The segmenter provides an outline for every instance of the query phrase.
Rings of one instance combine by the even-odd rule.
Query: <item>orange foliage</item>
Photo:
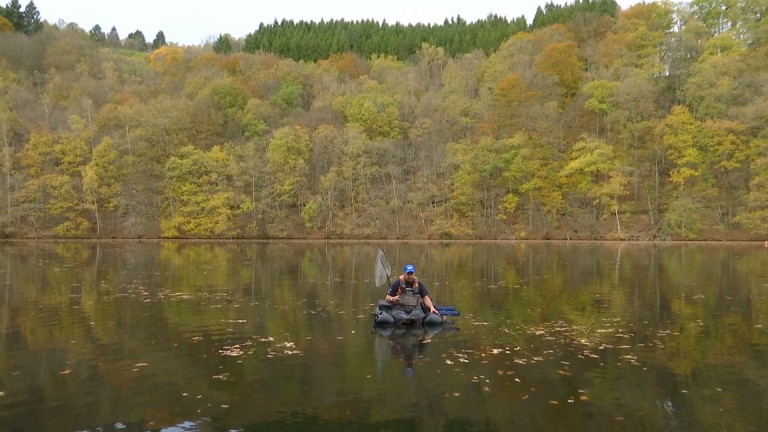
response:
[[[238,75],[242,73],[241,62],[241,57],[237,55],[230,55],[221,57],[220,62],[221,67],[230,75]]]
[[[184,52],[179,46],[171,46],[165,45],[154,51],[149,58],[149,63],[151,67],[161,70],[171,67],[181,62],[184,56]]]
[[[346,52],[332,55],[328,61],[328,64],[337,70],[342,74],[352,79],[356,79],[363,75],[367,75],[370,71],[370,65],[363,59],[355,53],[351,52]]]
[[[5,18],[1,16],[0,17],[0,33],[7,31],[15,31],[15,29],[11,22]]]

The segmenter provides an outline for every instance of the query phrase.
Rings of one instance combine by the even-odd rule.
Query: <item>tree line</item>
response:
[[[685,4],[642,3],[614,13],[553,11],[565,21],[514,33],[489,52],[479,47],[452,55],[445,47],[422,40],[414,54],[390,55],[341,51],[313,61],[300,61],[263,50],[217,54],[211,45],[190,47],[163,45],[150,52],[106,48],[77,26],[44,26],[38,33],[0,32],[0,228],[4,237],[435,238],[755,239],[768,232],[768,146],[766,140],[768,38],[763,1],[696,0]]]
[[[20,32],[29,35],[42,31],[43,23],[40,12],[32,0],[22,9],[18,0],[12,0],[4,7],[0,7],[0,32],[7,31]],[[112,48],[124,48],[137,51],[145,51],[157,49],[167,44],[162,30],[157,33],[151,44],[147,43],[144,33],[139,30],[129,33],[126,39],[122,41],[115,26],[112,27],[109,33],[105,33],[100,25],[96,24],[88,33],[91,39]],[[79,26],[73,22],[66,25],[75,30],[79,30]]]
[[[272,24],[260,24],[258,29],[245,37],[243,51],[253,53],[259,51],[269,52],[298,61],[317,61],[333,55],[351,51],[365,58],[375,55],[394,56],[400,59],[407,59],[418,52],[422,43],[441,47],[451,57],[479,50],[489,54],[497,50],[500,44],[516,33],[567,22],[577,15],[603,15],[615,16],[619,8],[615,0],[577,0],[572,4],[558,5],[548,2],[543,9],[539,6],[530,27],[524,15],[510,20],[491,13],[487,18],[470,23],[459,16],[445,20],[442,25],[389,23],[370,20],[349,22],[344,20],[312,21],[275,20]]]

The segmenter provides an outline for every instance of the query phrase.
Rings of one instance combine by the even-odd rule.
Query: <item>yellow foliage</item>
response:
[[[149,60],[150,66],[158,70],[162,70],[173,66],[181,62],[184,57],[184,52],[180,47],[165,45],[156,50],[150,55]]]
[[[11,22],[5,18],[1,16],[0,17],[0,33],[8,31],[11,32],[15,31],[15,29]]]

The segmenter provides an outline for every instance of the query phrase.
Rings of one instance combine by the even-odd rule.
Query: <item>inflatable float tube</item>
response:
[[[372,313],[374,326],[441,326],[445,321],[443,316],[448,315],[460,315],[459,311],[452,307],[446,306],[435,307],[441,314],[427,313],[420,308],[415,308],[409,311],[403,308],[395,307],[384,300],[379,300]]]

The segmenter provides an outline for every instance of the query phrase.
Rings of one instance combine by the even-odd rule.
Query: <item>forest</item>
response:
[[[522,17],[509,20],[495,16],[470,24],[457,17],[437,26],[352,22],[254,24],[254,32],[238,41],[225,34],[201,47],[168,43],[162,31],[148,44],[139,29],[121,40],[116,31],[84,30],[75,23],[48,24],[31,1],[24,9],[14,0],[0,11],[0,238],[154,238],[479,239],[725,240],[764,240],[768,232],[768,29],[764,19],[768,6],[763,0],[693,0],[687,3],[643,2],[623,10],[611,1],[580,1],[562,8],[548,3],[529,24]]]

